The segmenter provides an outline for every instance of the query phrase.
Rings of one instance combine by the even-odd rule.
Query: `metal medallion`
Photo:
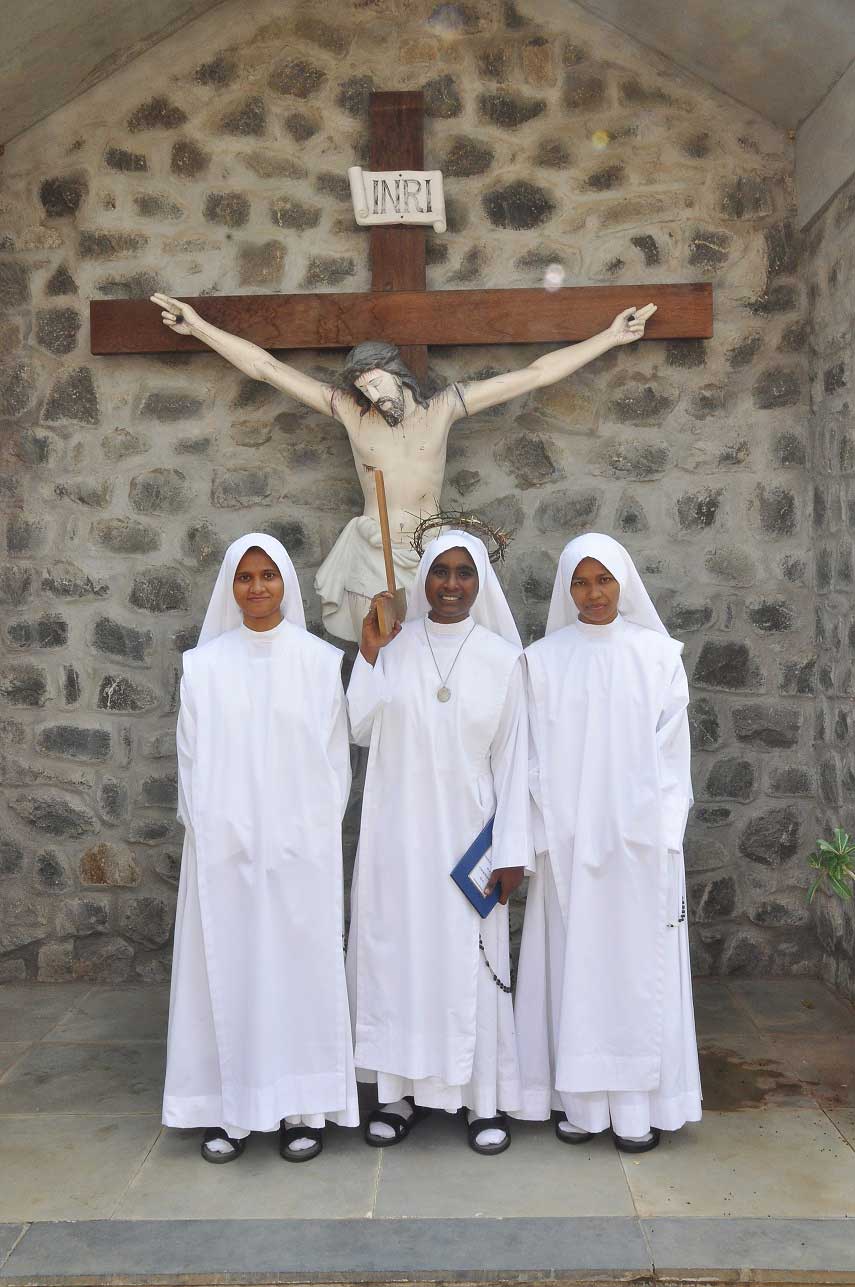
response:
[[[436,694],[437,700],[443,703],[448,702],[451,696],[451,690],[447,687],[443,685],[438,689]]]

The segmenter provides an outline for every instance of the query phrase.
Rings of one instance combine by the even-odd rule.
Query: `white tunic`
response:
[[[492,867],[530,866],[525,705],[519,648],[472,621],[440,626],[423,617],[404,624],[401,634],[382,650],[374,667],[358,657],[348,692],[353,738],[361,745],[370,745],[347,961],[359,1077],[377,1081],[380,1102],[391,1102],[410,1092],[420,1104],[455,1111],[464,1104],[483,1118],[518,1107],[519,1083],[511,998],[496,986],[479,951],[479,930],[490,964],[503,982],[509,982],[508,909],[498,905],[483,922],[451,879],[450,871],[495,812]],[[435,698],[440,681],[428,647],[427,630],[443,677],[466,638],[448,682],[453,695],[444,705]]]
[[[350,765],[339,651],[285,620],[271,631],[255,632],[242,625],[185,654],[178,728],[179,814],[186,827],[176,925],[163,1120],[169,1126],[224,1126],[232,1135],[275,1130],[284,1116],[302,1116],[308,1125],[322,1125],[325,1117],[344,1125],[359,1124],[343,957],[341,822],[349,791]]]
[[[691,798],[687,684],[678,642],[620,618],[606,627],[572,623],[527,649],[532,740],[531,787],[535,805],[536,847],[542,852],[537,877],[530,882],[523,935],[516,1008],[526,1117],[543,1118],[562,1104],[575,1125],[596,1130],[608,1125],[608,1108],[627,1095],[632,1125],[614,1123],[619,1133],[643,1134],[650,1124],[671,1130],[700,1116],[700,1089],[692,1007],[686,920],[679,920],[685,891],[682,839]]]

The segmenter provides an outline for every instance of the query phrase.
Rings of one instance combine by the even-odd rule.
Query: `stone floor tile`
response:
[[[845,1219],[789,1220],[732,1217],[727,1220],[677,1217],[646,1220],[643,1226],[657,1269],[661,1273],[690,1270],[692,1279],[698,1276],[697,1270],[746,1270],[799,1271],[852,1274],[855,1269],[855,1237],[851,1222]]]
[[[161,1102],[165,1056],[164,1047],[158,1043],[128,1043],[121,1045],[79,1045],[37,1044],[0,1080],[0,1114],[23,1114],[36,1112],[113,1114],[158,1112]]]
[[[836,1109],[827,1108],[826,1112],[831,1121],[853,1148],[855,1150],[855,1105],[846,1108]]]
[[[850,1105],[855,1107],[855,1034],[830,1037],[812,1036],[808,1037],[777,1034],[771,1038],[773,1055],[793,1070],[805,1087],[822,1107],[829,1108]]]
[[[38,1117],[5,1118],[0,1131],[0,1221],[72,1220],[110,1217],[121,1195],[157,1137],[160,1127],[158,1114],[130,1117],[61,1115],[46,1114]]]
[[[770,1109],[730,1113],[706,1112],[701,1122],[663,1136],[660,1148],[636,1158],[622,1154],[624,1168],[639,1216],[746,1217],[808,1218],[855,1216],[855,1151],[845,1143],[831,1121],[818,1109]]]
[[[5,984],[0,987],[0,1030],[4,1041],[20,1041],[37,1040],[46,1034],[69,1011],[92,990],[89,984],[60,983],[56,984]]]
[[[787,1057],[788,1039],[783,1038],[778,1041],[769,1034],[762,1034],[756,1030],[750,1035],[707,1036],[698,1043],[704,1111],[742,1111],[746,1109],[765,1107],[803,1108],[816,1106],[816,1098],[809,1086],[805,1086],[796,1071],[792,1060]]]
[[[855,1009],[836,995],[821,981],[809,979],[752,979],[731,980],[729,985],[736,997],[746,1005],[752,1017],[761,1029],[768,1032],[807,1035],[841,1035],[846,1032],[855,1033]]]
[[[696,1027],[699,1041],[708,1036],[737,1035],[756,1035],[758,1030],[746,1008],[734,997],[724,980],[702,978],[693,980],[693,992]]]
[[[169,1001],[169,986],[148,985],[138,987],[116,988],[94,988],[73,1011],[67,1014],[45,1038],[48,1042],[137,1041],[154,1040],[165,1041]]]
[[[5,1224],[0,1224],[0,1268],[2,1267],[12,1250],[18,1242],[25,1228],[23,1224]]]
[[[77,1280],[107,1282],[133,1275],[147,1282],[160,1275],[169,1281],[210,1274],[212,1280],[266,1281],[284,1275],[302,1281],[436,1281],[437,1272],[446,1280],[543,1281],[572,1272],[606,1270],[636,1277],[651,1275],[652,1263],[638,1220],[626,1218],[541,1219],[389,1220],[303,1220],[269,1219],[96,1221],[34,1224],[25,1234],[0,1276],[24,1282],[62,1281],[72,1265]]]
[[[165,1130],[116,1212],[116,1218],[139,1220],[178,1218],[186,1219],[341,1218],[369,1217],[373,1209],[379,1162],[378,1151],[366,1147],[359,1131],[329,1126],[322,1156],[308,1163],[290,1164],[279,1157],[277,1134],[253,1134],[244,1153],[237,1161],[224,1165],[209,1165],[200,1156],[201,1131]]]
[[[31,1048],[32,1042],[5,1042],[0,1042],[0,1077],[10,1068]]]
[[[468,1147],[462,1118],[439,1113],[420,1123],[404,1144],[381,1150],[383,1157],[375,1216],[440,1218],[538,1216],[632,1216],[633,1204],[616,1153],[608,1135],[585,1146],[563,1145],[556,1139],[550,1124],[512,1122],[513,1146],[503,1154],[493,1157],[480,1156]]]

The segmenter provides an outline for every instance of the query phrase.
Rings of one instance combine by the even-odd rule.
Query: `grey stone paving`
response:
[[[466,1147],[462,1122],[438,1113],[420,1125],[402,1148],[366,1149],[359,1132],[329,1127],[322,1158],[302,1168],[282,1164],[272,1135],[252,1135],[243,1158],[228,1167],[207,1167],[199,1157],[199,1132],[163,1129],[159,1119],[167,998],[165,988],[8,985],[0,989],[0,1016],[11,1038],[0,1045],[0,1223],[0,1280],[25,1284],[190,1275],[200,1282],[307,1279],[537,1277],[597,1273],[605,1276],[701,1269],[723,1274],[747,1266],[779,1272],[824,1271],[855,1276],[855,1012],[818,981],[792,980],[695,981],[705,1103],[704,1121],[663,1137],[661,1148],[643,1157],[621,1156],[606,1135],[573,1149],[556,1142],[550,1124],[515,1123],[513,1148],[498,1158],[479,1158]]]

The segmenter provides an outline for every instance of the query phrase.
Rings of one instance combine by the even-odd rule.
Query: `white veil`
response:
[[[620,615],[629,621],[667,636],[668,632],[657,612],[630,555],[622,545],[608,535],[590,532],[579,536],[567,544],[561,554],[551,600],[546,627],[547,635],[576,621],[579,616],[570,593],[570,583],[576,567],[584,558],[593,558],[603,564],[620,584],[618,610]]]
[[[448,549],[463,547],[470,554],[478,571],[479,591],[470,613],[472,620],[499,635],[509,642],[521,647],[521,639],[501,586],[490,562],[485,545],[480,539],[465,531],[452,529],[441,534],[426,547],[420,561],[414,586],[409,598],[407,621],[425,616],[430,611],[425,592],[425,583],[428,571],[436,558]]]
[[[299,582],[292,562],[283,545],[274,537],[258,532],[239,537],[227,549],[212,592],[197,644],[203,644],[242,624],[242,615],[234,598],[233,583],[235,572],[244,554],[253,547],[261,548],[277,566],[283,578],[285,589],[281,610],[284,618],[292,624],[305,629],[305,616]]]

